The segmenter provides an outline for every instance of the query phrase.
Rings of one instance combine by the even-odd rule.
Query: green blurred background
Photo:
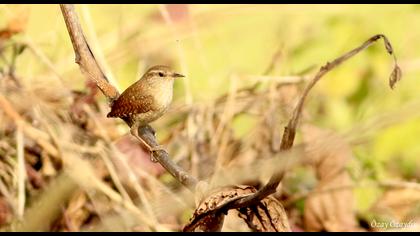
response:
[[[382,42],[375,44],[328,75],[316,87],[310,96],[307,109],[313,116],[311,121],[320,126],[341,132],[345,132],[364,122],[389,112],[393,118],[401,120],[377,131],[363,143],[352,146],[357,161],[352,165],[369,170],[370,179],[384,179],[396,176],[415,181],[420,180],[420,147],[419,143],[420,119],[414,106],[402,115],[398,112],[408,104],[419,101],[420,43],[420,6],[416,5],[204,5],[174,6],[171,22],[162,18],[162,5],[76,5],[84,29],[96,55],[105,62],[107,73],[121,91],[135,81],[149,64],[170,62],[189,77],[186,81],[176,83],[175,103],[189,103],[207,102],[228,91],[231,85],[230,74],[235,73],[241,75],[236,87],[242,87],[254,84],[256,75],[261,75],[270,62],[273,54],[277,49],[282,48],[282,58],[272,75],[277,76],[295,75],[311,68],[309,75],[313,75],[320,66],[359,45],[373,35],[380,33],[385,34],[391,42],[403,72],[403,78],[394,90],[389,89],[387,80],[393,65],[392,59],[385,51]],[[13,40],[28,42],[34,45],[56,71],[55,75],[46,63],[40,63],[39,58],[30,53],[23,53],[18,59],[16,73],[28,84],[47,78],[53,80],[59,75],[67,85],[75,89],[83,89],[85,80],[74,61],[72,46],[58,5],[0,5],[0,27],[4,27],[10,18],[27,17],[25,29],[21,34],[14,36]],[[378,190],[365,188],[358,192],[358,209],[366,209],[374,200]],[[235,126],[246,129],[248,120]],[[176,19],[187,17],[186,23],[179,23]],[[353,171],[356,179],[360,173]]]

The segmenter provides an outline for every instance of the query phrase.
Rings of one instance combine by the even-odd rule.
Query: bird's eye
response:
[[[158,73],[159,77],[164,77],[164,73],[162,72],[160,72]]]

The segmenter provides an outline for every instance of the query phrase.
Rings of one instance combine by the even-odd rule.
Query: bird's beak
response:
[[[175,78],[182,78],[186,76],[183,75],[178,73],[174,73],[173,76]]]

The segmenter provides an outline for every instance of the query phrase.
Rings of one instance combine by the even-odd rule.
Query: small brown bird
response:
[[[138,134],[138,128],[146,125],[161,117],[165,112],[171,103],[173,95],[173,86],[175,78],[186,77],[171,70],[168,66],[157,65],[150,68],[140,79],[125,90],[112,105],[111,110],[106,117],[118,117],[126,121],[131,128],[130,133],[141,140],[151,152],[161,150],[161,146],[151,148]]]

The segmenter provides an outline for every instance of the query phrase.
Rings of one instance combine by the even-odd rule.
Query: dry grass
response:
[[[197,197],[187,190],[158,165],[149,161],[149,156],[136,141],[126,136],[128,129],[120,121],[106,118],[107,106],[104,100],[90,84],[84,82],[69,53],[58,53],[58,58],[51,58],[30,35],[20,36],[24,29],[12,36],[0,38],[1,55],[12,61],[16,58],[15,64],[1,63],[0,88],[0,224],[4,230],[27,231],[179,231],[187,222],[197,204]],[[225,84],[223,91],[207,99],[195,99],[197,83],[187,80],[177,89],[177,99],[169,112],[154,125],[160,141],[167,149],[174,161],[198,179],[208,181],[210,189],[231,184],[247,184],[259,187],[266,183],[273,172],[283,169],[287,174],[275,197],[287,204],[287,213],[293,230],[326,230],[373,229],[346,225],[339,221],[329,224],[307,225],[299,204],[316,195],[311,191],[324,192],[323,196],[341,198],[327,192],[338,186],[328,184],[314,187],[326,179],[315,176],[309,177],[297,174],[302,165],[316,169],[321,176],[333,168],[347,169],[353,161],[363,164],[351,151],[370,142],[381,130],[419,117],[420,103],[415,99],[389,110],[388,114],[375,114],[365,121],[355,122],[343,131],[336,131],[313,141],[306,141],[315,133],[299,129],[295,147],[288,152],[279,153],[282,132],[308,79],[314,74],[312,70],[302,72],[279,75],[278,68],[287,65],[282,63],[292,58],[278,50],[267,54],[259,73],[241,73],[226,65],[230,72],[228,76],[217,74],[209,75],[204,79],[213,79]],[[188,20],[174,21],[164,5],[154,8],[144,20],[131,20],[100,35],[96,33],[96,16],[85,6],[80,8],[93,51],[111,83],[119,89],[130,83],[119,81],[121,75],[140,73],[144,67],[163,60],[170,65],[180,64],[182,72],[188,74],[200,66],[211,72],[211,66],[206,65],[211,59],[203,53],[193,67],[189,59],[191,52],[206,46],[202,35],[213,34],[224,20],[233,16],[225,12],[231,8],[233,14],[246,14],[248,7],[220,6],[216,9],[196,9]],[[401,187],[418,191],[418,180],[406,179],[401,175],[387,177],[401,181],[391,186],[374,179],[374,184],[367,186],[381,191]],[[303,111],[301,122],[325,130],[316,120],[322,112],[308,109]],[[327,170],[320,168],[324,156],[349,155],[344,163],[329,162]],[[38,67],[31,73],[21,73],[19,64],[25,59]],[[310,107],[321,107],[330,101],[317,101],[318,94],[308,98]],[[369,215],[361,217],[346,210],[338,213],[346,213],[354,222],[371,219]],[[349,171],[345,177],[350,189],[360,187]],[[21,54],[10,54],[13,44],[27,47]],[[226,230],[246,230],[242,226],[226,222]],[[162,53],[163,48],[174,41],[180,39],[169,53]],[[57,40],[71,48],[68,35]],[[120,68],[129,63],[136,65],[127,72]],[[181,43],[192,38],[195,49]],[[345,194],[355,201],[354,193],[346,188]],[[411,206],[418,206],[418,199],[410,199]],[[221,16],[207,25],[205,19],[213,19],[217,15]],[[115,35],[119,35],[118,46],[114,46]],[[2,10],[15,11],[8,6],[2,6]],[[333,207],[319,198],[326,208]],[[9,217],[1,217],[2,206],[5,213]],[[318,214],[317,209],[305,210]],[[324,63],[323,58],[313,63]],[[419,218],[409,216],[418,223]],[[365,173],[361,178],[370,179]],[[150,23],[157,27],[144,26]],[[60,30],[66,30],[63,23]]]

